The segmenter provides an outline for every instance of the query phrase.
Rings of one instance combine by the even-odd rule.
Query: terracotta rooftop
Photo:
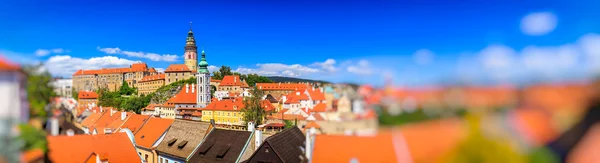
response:
[[[155,142],[164,134],[173,122],[175,120],[171,119],[155,118],[150,118],[135,135],[136,145],[149,149],[150,149]]]
[[[203,110],[214,110],[233,111],[241,111],[245,106],[242,98],[236,98],[232,99],[225,99],[214,101],[211,102],[207,107],[202,109]]]
[[[87,75],[106,74],[127,73],[133,72],[137,72],[148,71],[147,65],[144,63],[134,63],[128,68],[104,68],[97,70],[79,70],[74,73],[73,76],[82,75]]]
[[[145,82],[149,81],[164,80],[165,78],[165,74],[163,73],[159,74],[153,75],[143,77],[139,82]]]
[[[126,133],[113,133],[115,134],[101,135],[85,135],[63,136],[49,136],[47,137],[49,153],[48,154],[48,158],[53,162],[84,162],[94,154],[102,156],[103,159],[109,162],[141,162],[140,156],[139,156],[130,139]]]
[[[191,70],[184,64],[171,64],[165,71],[166,73],[173,72],[191,72]]]
[[[314,139],[314,150],[311,162],[354,162],[369,162],[388,163],[395,162],[399,162],[397,159],[393,141],[392,140],[392,133],[380,133],[375,136],[352,136],[330,135],[316,135]]]
[[[6,59],[0,55],[0,71],[16,71],[20,70],[20,66],[17,64],[11,62]]]
[[[325,97],[324,93],[320,90],[322,89],[309,88],[308,90],[307,88],[307,92],[309,93],[311,99],[314,100],[326,100]]]
[[[91,113],[89,116],[82,121],[81,125],[85,127],[89,127],[95,124],[102,115],[102,113]]]
[[[78,94],[78,98],[81,99],[96,99],[98,98],[98,94],[96,92],[90,91],[80,91]]]
[[[233,75],[227,75],[223,77],[223,78],[220,82],[219,86],[238,86],[243,87],[245,82],[241,80],[239,76]],[[247,87],[247,84],[246,85]]]
[[[121,129],[125,129],[126,128],[130,130],[133,134],[136,134],[141,128],[141,127],[152,117],[147,115],[133,114],[121,127]]]
[[[315,105],[312,110],[312,112],[326,112],[327,107],[325,103],[320,103],[316,105]]]
[[[197,103],[197,99],[196,94],[197,96],[197,90],[193,90],[195,91],[193,93],[190,87],[186,94],[186,88],[185,84],[182,89],[179,93],[169,99],[166,103],[169,104],[195,104]],[[191,85],[189,86],[191,87]]]
[[[300,91],[304,90],[309,87],[305,84],[298,84],[280,83],[256,83],[256,87],[259,89],[264,90],[288,90],[292,91],[296,90]]]

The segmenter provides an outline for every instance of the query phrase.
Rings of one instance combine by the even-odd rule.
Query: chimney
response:
[[[189,93],[189,84],[186,84],[185,88],[186,86],[185,90],[186,88],[186,94]]]
[[[112,116],[114,112],[113,113],[113,108],[111,106],[110,112],[110,116]]]
[[[313,147],[312,141],[313,143],[312,137],[316,132],[315,128],[313,128],[311,127],[310,129],[306,131],[306,132],[305,153],[307,159],[310,160],[312,155],[312,145]]]
[[[75,134],[73,130],[72,129],[68,129],[66,132],[67,136],[73,136]]]
[[[262,131],[260,130],[256,130],[255,133],[255,150],[259,149],[258,148],[262,143]]]
[[[121,113],[121,121],[124,121],[127,115],[128,114],[124,111],[122,112]]]
[[[100,112],[103,112],[103,109],[101,105],[100,108]]]
[[[322,87],[318,88],[320,89],[320,92],[324,92],[324,88]]]
[[[234,83],[237,83],[237,76],[234,76]]]
[[[196,92],[195,91],[195,86],[196,85],[192,84],[192,93]]]
[[[50,120],[51,130],[51,135],[54,136],[58,135],[59,133],[59,127],[58,118],[54,117],[53,116]]]
[[[255,128],[254,127],[254,122],[248,122],[248,131],[252,132],[252,130],[253,132]]]

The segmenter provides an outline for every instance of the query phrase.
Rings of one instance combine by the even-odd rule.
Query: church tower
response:
[[[193,35],[192,28],[192,24],[190,21],[190,30],[188,31],[188,35],[186,41],[186,46],[183,48],[185,49],[184,58],[185,65],[193,72],[195,72],[197,69],[197,64],[196,66],[197,60],[197,48],[195,39]]]
[[[208,64],[205,57],[205,53],[203,49],[200,56],[202,56],[201,60],[198,64],[197,74],[196,74],[198,90],[197,93],[197,103],[198,107],[204,108],[205,107],[211,102],[210,81],[210,73],[208,69]]]

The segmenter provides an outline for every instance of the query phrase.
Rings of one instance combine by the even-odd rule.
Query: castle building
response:
[[[191,23],[190,21],[190,30],[188,31],[188,35],[186,40],[186,44],[184,48],[185,49],[184,56],[184,62],[190,71],[195,72],[197,71],[197,66],[196,64],[198,63],[197,56],[197,48],[195,39],[193,33]]]

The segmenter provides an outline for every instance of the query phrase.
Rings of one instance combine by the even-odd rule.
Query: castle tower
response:
[[[208,69],[208,64],[205,57],[205,53],[203,49],[200,56],[202,56],[201,60],[198,64],[197,74],[196,74],[198,90],[197,93],[197,103],[198,107],[204,108],[205,107],[211,102],[210,81],[210,73]]]
[[[186,46],[183,48],[185,49],[184,58],[185,65],[193,72],[195,72],[197,69],[197,64],[196,66],[197,60],[197,48],[195,39],[193,35],[192,28],[192,24],[190,21],[190,30],[188,31],[188,35],[186,41]]]

